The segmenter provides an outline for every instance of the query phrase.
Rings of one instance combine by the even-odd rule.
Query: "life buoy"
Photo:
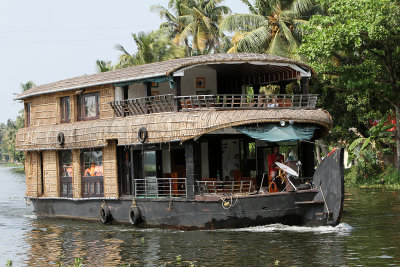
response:
[[[146,141],[148,137],[148,133],[146,128],[144,127],[143,127],[139,129],[138,134],[138,140],[142,143],[144,143]]]
[[[57,136],[57,140],[58,144],[62,146],[63,144],[64,146],[65,141],[65,137],[63,132],[59,132]]]
[[[111,215],[110,211],[108,207],[105,203],[103,203],[100,208],[100,221],[104,224],[111,222]]]
[[[135,206],[133,207],[131,207],[129,211],[129,219],[132,225],[138,225],[142,220],[142,218],[139,209]]]

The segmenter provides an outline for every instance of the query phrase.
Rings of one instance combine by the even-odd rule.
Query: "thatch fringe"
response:
[[[318,125],[322,127],[322,136],[326,135],[332,126],[332,119],[328,112],[321,110],[312,110],[268,109],[266,110],[232,110],[210,111],[176,112],[170,112],[154,114],[133,116],[123,118],[105,119],[81,122],[60,124],[52,126],[45,126],[29,127],[21,129],[17,134],[16,141],[16,146],[18,150],[42,150],[65,149],[99,147],[105,146],[108,140],[118,140],[118,145],[123,145],[140,144],[138,137],[139,128],[146,127],[148,133],[148,137],[146,143],[158,143],[176,141],[184,141],[221,129],[234,126],[258,123],[270,123],[293,120],[297,123],[309,123]],[[65,137],[65,143],[62,147],[57,143],[57,136],[61,131]]]

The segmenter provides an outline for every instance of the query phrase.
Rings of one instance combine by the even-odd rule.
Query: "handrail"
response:
[[[134,179],[135,197],[152,198],[174,198],[176,197],[187,198],[187,193],[186,178],[163,178],[149,177],[145,179]]]
[[[233,180],[231,181],[197,181],[197,186],[201,194],[247,194],[251,192],[253,188],[253,185],[251,180]]]
[[[318,97],[316,94],[276,94],[272,95],[258,94],[254,95],[246,94],[230,94],[208,95],[174,96],[171,94],[145,97],[109,102],[116,116],[120,117],[173,111],[178,110],[178,105],[182,111],[188,111],[214,109],[215,110],[244,109],[315,109]]]

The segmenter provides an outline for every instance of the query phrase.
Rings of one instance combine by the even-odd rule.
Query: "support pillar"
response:
[[[302,77],[300,81],[301,91],[302,94],[309,94],[309,79],[306,77]]]
[[[258,83],[257,85],[253,85],[253,91],[254,95],[256,95],[260,94],[260,86]]]
[[[144,83],[145,87],[145,93],[146,97],[150,97],[151,95],[151,82],[146,82]],[[150,110],[148,106],[149,105],[146,100],[146,113],[149,114],[150,112]]]
[[[196,181],[201,179],[201,147],[199,143],[193,141],[189,141],[184,144],[185,149],[186,163],[186,175],[187,197],[190,198],[194,198]]]
[[[288,84],[283,82],[279,84],[280,86],[279,94],[286,94],[286,85]]]
[[[72,159],[73,175],[72,179],[73,189],[73,197],[76,198],[81,198],[82,196],[82,187],[81,170],[80,151],[79,149],[73,149],[72,152]]]
[[[174,78],[174,86],[173,93],[175,97],[177,96],[181,96],[181,77],[179,76],[175,77]],[[174,98],[174,111],[177,112],[181,109],[181,106],[180,99],[176,98]]]

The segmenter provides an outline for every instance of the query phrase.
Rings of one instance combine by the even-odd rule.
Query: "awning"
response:
[[[290,125],[282,126],[274,124],[261,124],[257,126],[256,125],[248,126],[238,126],[234,128],[252,138],[268,142],[296,141],[299,140],[310,140],[314,134],[314,130],[318,128],[318,126],[308,124],[294,125]]]
[[[173,82],[173,77],[166,76],[162,76],[160,77],[156,77],[144,79],[138,80],[129,81],[120,83],[115,83],[114,86],[119,87],[121,87],[129,85],[136,83],[144,83],[148,82],[153,83],[157,83],[166,82],[166,81],[170,82],[170,87],[172,90],[174,81]]]

